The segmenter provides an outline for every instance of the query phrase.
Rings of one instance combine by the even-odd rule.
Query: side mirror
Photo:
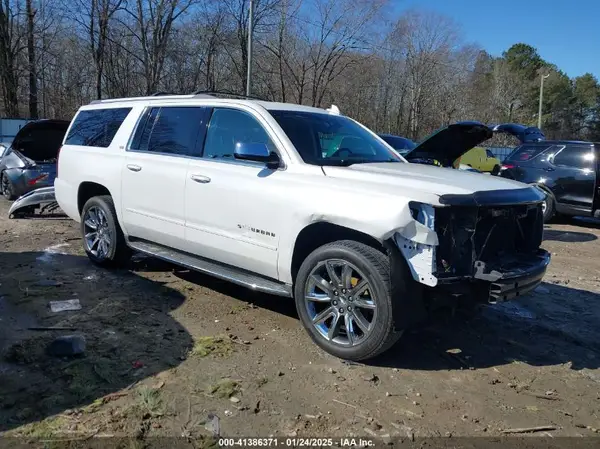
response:
[[[270,152],[266,144],[262,143],[244,143],[238,142],[235,147],[234,152],[234,159],[262,162],[266,164],[268,168],[274,169],[280,167],[280,160],[278,155],[274,152]]]

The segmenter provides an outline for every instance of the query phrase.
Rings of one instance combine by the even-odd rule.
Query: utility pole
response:
[[[543,93],[544,79],[548,78],[550,74],[543,75],[542,73],[541,77],[540,94],[539,101],[538,122],[538,128],[541,129],[542,123],[542,113]]]
[[[246,91],[246,95],[248,98],[251,94],[252,63],[253,43],[253,0],[249,0],[249,8],[248,31],[248,35],[247,58],[247,70]]]

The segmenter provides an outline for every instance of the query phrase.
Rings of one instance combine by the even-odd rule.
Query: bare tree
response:
[[[128,5],[125,9],[132,21],[133,25],[126,21],[124,23],[138,42],[142,52],[138,57],[142,62],[146,87],[146,93],[150,94],[158,90],[167,53],[169,40],[173,31],[173,25],[197,0],[135,0],[133,7]]]
[[[2,84],[2,92],[4,103],[5,112],[10,117],[19,117],[18,80],[18,58],[23,49],[21,40],[22,36],[19,20],[20,10],[20,5],[18,1],[8,0],[0,0],[0,80]]]
[[[29,116],[33,119],[37,119],[39,115],[38,112],[38,96],[37,75],[35,53],[34,22],[36,12],[32,6],[32,0],[26,0],[27,26],[27,48],[28,58],[29,80]]]

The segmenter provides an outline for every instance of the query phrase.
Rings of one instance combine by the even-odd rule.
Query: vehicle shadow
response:
[[[142,380],[179,365],[185,358],[193,343],[191,336],[169,313],[183,304],[184,296],[171,288],[143,278],[131,272],[100,270],[82,256],[37,252],[12,253],[0,251],[0,433],[28,424],[27,429],[35,436],[35,427],[40,420],[70,410],[85,409]],[[46,348],[54,338],[65,335],[80,335],[85,338],[86,348],[83,355],[71,357],[57,357],[49,354]],[[79,298],[81,310],[57,312],[50,312],[49,301]],[[62,327],[70,330],[32,330],[36,328]],[[137,394],[134,388],[130,388],[125,394]]]
[[[567,242],[580,243],[593,241],[598,239],[598,236],[590,233],[584,232],[577,232],[560,230],[550,229],[544,229],[543,240],[546,241],[554,241]]]
[[[452,318],[446,309],[440,311],[424,329],[406,334],[393,349],[372,361],[373,365],[408,369],[433,370],[463,369],[492,367],[519,361],[535,366],[543,366],[570,363],[572,369],[595,369],[600,367],[600,294],[559,285],[543,283],[536,291],[520,299],[500,304],[480,306],[476,312],[459,312]]]

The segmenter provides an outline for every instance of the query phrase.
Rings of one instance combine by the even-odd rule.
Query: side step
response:
[[[212,261],[167,247],[141,240],[130,240],[127,244],[135,251],[167,261],[202,273],[246,287],[253,290],[279,296],[292,297],[292,291],[291,286],[227,265]]]

